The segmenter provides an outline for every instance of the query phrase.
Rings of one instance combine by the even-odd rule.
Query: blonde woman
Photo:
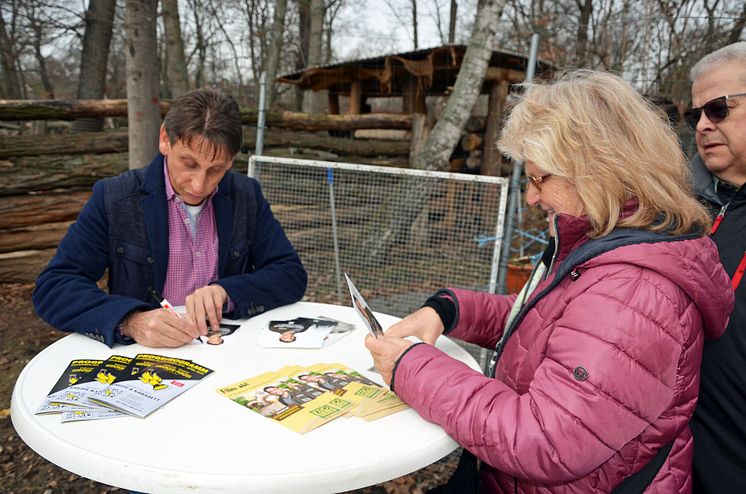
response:
[[[524,290],[516,297],[452,289],[440,290],[419,310],[392,327],[383,338],[365,340],[377,367],[395,392],[426,419],[441,425],[473,461],[475,485],[465,487],[464,472],[444,490],[519,493],[617,492],[622,483],[633,492],[687,493],[691,491],[692,436],[687,425],[696,404],[703,341],[723,333],[734,297],[713,244],[705,235],[711,222],[706,211],[692,198],[684,155],[665,119],[620,77],[600,72],[576,71],[549,83],[530,86],[511,112],[498,145],[503,152],[524,163],[528,182],[525,201],[546,211],[552,241]],[[450,358],[432,345],[441,333],[496,350],[491,371],[485,376]],[[411,343],[406,336],[418,336],[423,343]]]

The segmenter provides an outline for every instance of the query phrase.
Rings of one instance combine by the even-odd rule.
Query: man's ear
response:
[[[160,128],[159,137],[159,150],[162,155],[167,156],[171,148],[170,141],[164,125],[163,123]]]

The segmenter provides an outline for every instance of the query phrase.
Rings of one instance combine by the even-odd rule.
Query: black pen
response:
[[[158,302],[160,306],[179,318],[181,319],[182,317],[173,307],[169,301],[163,297],[151,287],[149,288],[149,292],[154,299]],[[195,338],[201,343],[203,343],[200,337]]]

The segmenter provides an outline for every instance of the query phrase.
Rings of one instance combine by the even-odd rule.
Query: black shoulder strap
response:
[[[662,467],[674,443],[672,442],[661,448],[660,448],[653,459],[640,470],[631,476],[626,478],[623,482],[612,491],[612,494],[642,494],[651,483]]]

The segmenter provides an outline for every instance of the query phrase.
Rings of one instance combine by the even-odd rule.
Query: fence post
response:
[[[505,230],[505,244],[501,253],[497,291],[501,294],[506,293],[506,277],[511,250],[514,225],[514,217],[520,196],[521,192],[521,175],[523,167],[523,163],[515,160],[513,168],[510,187],[509,201],[507,215],[507,220]],[[525,82],[529,83],[533,81],[539,42],[539,33],[532,33],[531,45]]]
[[[331,216],[333,239],[333,243],[336,274],[336,282],[338,299],[338,303],[342,305],[342,294],[341,273],[340,262],[339,245],[335,204],[333,183],[334,179],[333,169],[330,167],[327,168],[327,181],[329,188],[329,196]]]

